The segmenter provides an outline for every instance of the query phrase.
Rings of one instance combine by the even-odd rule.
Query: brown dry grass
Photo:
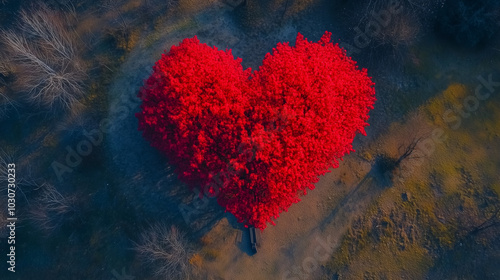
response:
[[[460,102],[469,94],[467,85],[451,82],[447,89],[418,109],[418,122],[411,121],[392,125],[386,134],[377,141],[383,143],[379,148],[389,154],[393,153],[404,135],[417,127],[443,128],[448,139],[443,143],[436,143],[435,150],[420,164],[407,171],[403,181],[395,181],[394,187],[387,189],[370,209],[351,226],[339,249],[333,256],[328,266],[332,273],[347,279],[401,279],[423,279],[443,251],[451,250],[466,238],[472,238],[470,234],[500,209],[500,195],[495,190],[498,179],[497,168],[500,163],[500,151],[498,131],[498,122],[494,121],[500,107],[498,98],[490,100],[477,112],[470,117],[463,120],[462,126],[456,130],[447,127],[440,117],[448,104]],[[466,263],[469,261],[465,255],[455,261]],[[367,149],[366,153],[372,153],[373,149]]]

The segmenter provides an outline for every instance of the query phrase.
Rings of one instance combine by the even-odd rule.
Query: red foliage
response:
[[[325,174],[329,168],[338,166],[338,159],[353,150],[352,142],[357,132],[365,134],[364,129],[375,100],[374,84],[367,75],[366,69],[359,70],[353,60],[345,55],[345,51],[330,42],[331,33],[326,32],[318,43],[308,42],[299,33],[294,47],[279,43],[272,54],[267,54],[260,69],[252,73],[250,69],[243,70],[240,59],[234,59],[230,50],[221,51],[200,43],[198,38],[186,39],[178,46],[173,46],[153,67],[153,72],[138,95],[142,99],[141,112],[137,114],[143,135],[152,145],[167,155],[177,168],[179,176],[191,186],[199,186],[207,194],[217,196],[219,204],[237,217],[238,221],[263,229],[294,203],[300,201],[299,196],[307,193],[307,188],[313,189],[319,175]]]

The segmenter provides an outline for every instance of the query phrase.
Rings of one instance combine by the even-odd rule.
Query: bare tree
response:
[[[189,262],[190,257],[192,256],[193,252],[184,236],[177,228],[173,226],[169,228],[165,225],[155,225],[141,234],[141,244],[136,245],[136,250],[141,256],[146,263],[148,263],[154,267],[154,274],[159,277],[166,277],[169,279],[190,279],[192,272],[191,270],[194,269]]]
[[[394,163],[395,167],[399,167],[404,160],[415,158],[419,158],[423,156],[419,153],[420,154],[415,154],[415,150],[416,152],[418,144],[421,142],[425,139],[423,136],[414,136],[410,139],[409,143],[403,144],[402,143],[398,149],[399,153],[399,157],[396,159]]]
[[[425,121],[425,115],[419,112],[415,112],[406,116],[404,121],[400,123],[394,123],[391,127],[386,136],[381,137],[377,142],[385,145],[375,147],[376,153],[373,160],[369,160],[372,164],[372,170],[381,184],[385,186],[392,185],[394,178],[399,178],[401,183],[403,178],[413,173],[416,167],[420,166],[423,162],[424,158],[431,155],[436,147],[431,139],[432,129]]]
[[[64,196],[53,186],[49,184],[42,184],[37,188],[42,190],[40,196],[36,198],[35,202],[31,208],[29,217],[39,229],[48,234],[59,228],[69,216],[75,213],[74,198],[69,198]]]
[[[15,78],[14,86],[17,90],[27,93],[27,98],[30,102],[52,108],[55,104],[67,108],[78,101],[84,94],[84,81],[87,77],[75,47],[75,33],[66,25],[70,18],[51,10],[46,5],[41,5],[36,9],[20,11],[20,19],[17,25],[17,30],[1,30],[0,37],[4,45],[3,54],[13,71]]]
[[[400,169],[403,163],[404,162],[411,159],[421,158],[423,155],[420,153],[416,153],[419,143],[426,139],[423,137],[412,137],[408,143],[403,144],[399,146],[398,151],[399,155],[396,157],[391,157],[384,154],[380,154],[376,156],[374,166],[374,170],[376,170],[380,184],[386,186],[392,184],[393,177],[395,172]]]

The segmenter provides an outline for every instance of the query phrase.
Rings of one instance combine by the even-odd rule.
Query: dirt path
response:
[[[292,206],[287,213],[283,213],[277,221],[275,226],[270,226],[262,232],[261,246],[257,254],[250,256],[239,249],[237,245],[232,242],[220,242],[213,247],[220,247],[220,251],[224,253],[213,262],[207,263],[204,268],[226,279],[317,279],[321,273],[320,266],[329,260],[334,250],[338,246],[345,231],[355,217],[363,213],[373,200],[377,198],[381,191],[369,171],[370,167],[368,163],[362,162],[354,156],[348,156],[337,170],[322,177],[316,185],[316,189],[312,191],[299,203]],[[228,240],[236,240],[237,234],[233,233]],[[356,167],[356,175],[351,171]],[[220,229],[214,229],[218,234]],[[220,224],[227,224],[224,220]]]

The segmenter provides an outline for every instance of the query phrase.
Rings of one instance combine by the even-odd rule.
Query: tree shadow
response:
[[[392,186],[392,178],[385,172],[388,162],[383,158],[376,158],[370,170],[356,186],[352,190],[347,193],[326,218],[320,223],[319,227],[322,231],[336,218],[353,213],[360,208],[365,207],[385,189]]]
[[[254,252],[251,247],[250,237],[249,230],[248,228],[244,228],[244,230],[242,230],[239,232],[241,235],[241,239],[239,243],[238,244],[238,248],[243,252],[249,256],[252,256],[258,253],[256,252]]]
[[[238,222],[235,216],[230,213],[226,213],[225,217],[227,218],[228,222],[233,229],[237,231],[237,236],[235,242],[239,250],[249,256],[253,256],[257,253],[252,250],[250,238],[249,228],[245,227],[243,224]],[[258,229],[256,229],[257,239],[257,246],[259,249],[260,245],[261,235],[263,233]]]

